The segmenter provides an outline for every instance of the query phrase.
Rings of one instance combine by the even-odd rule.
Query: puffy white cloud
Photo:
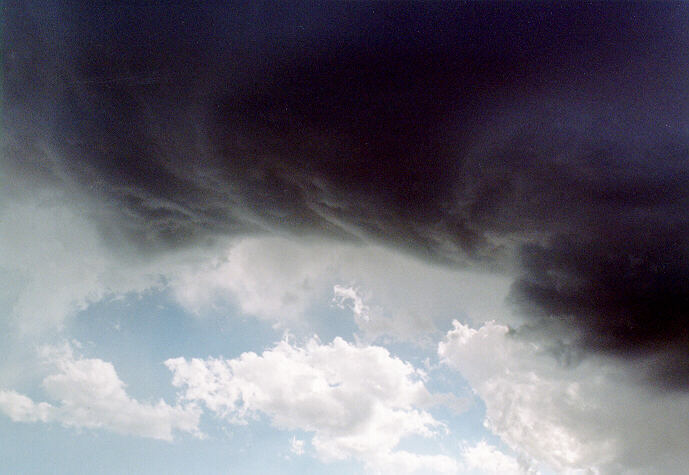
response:
[[[438,352],[444,362],[460,371],[486,405],[486,425],[513,449],[547,464],[559,472],[571,470],[589,470],[595,473],[683,473],[689,460],[689,396],[655,391],[636,382],[630,368],[615,360],[591,357],[574,366],[562,366],[535,341],[528,341],[515,337],[506,326],[488,322],[477,330],[454,321],[454,327],[439,345]]]
[[[6,391],[0,390],[0,409],[15,422],[47,422],[55,417],[56,409],[48,403],[42,403],[36,404],[28,397],[13,391]]]
[[[531,473],[528,468],[521,465],[517,459],[502,452],[496,447],[489,444],[484,441],[480,441],[476,445],[464,447],[462,454],[462,460],[467,468],[476,470],[485,475],[515,475]]]
[[[323,344],[313,338],[301,348],[284,340],[260,354],[246,353],[234,359],[170,359],[165,363],[173,373],[173,385],[184,389],[183,396],[186,400],[203,402],[209,409],[232,423],[244,423],[260,414],[266,414],[275,426],[289,430],[306,430],[314,433],[311,443],[317,455],[324,460],[355,458],[364,462],[369,470],[390,473],[422,471],[453,471],[457,464],[452,458],[442,455],[423,455],[394,450],[402,438],[413,435],[431,437],[446,428],[423,408],[435,402],[422,380],[424,374],[408,363],[391,356],[387,350],[378,346],[355,346],[337,337],[331,344]]]
[[[75,358],[69,347],[48,350],[48,358],[58,371],[46,377],[43,382],[44,389],[51,398],[61,402],[57,406],[44,402],[36,403],[26,396],[10,390],[0,390],[0,410],[16,422],[57,422],[69,427],[101,428],[120,433],[166,440],[171,440],[175,430],[201,436],[198,427],[200,415],[200,410],[192,404],[185,406],[172,406],[161,400],[155,404],[142,403],[133,399],[127,395],[124,384],[119,378],[112,364],[99,359]]]

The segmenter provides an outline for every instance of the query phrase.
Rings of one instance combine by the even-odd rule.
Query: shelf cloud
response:
[[[49,187],[76,200],[87,200],[90,218],[109,246],[146,256],[195,245],[207,245],[220,237],[254,234],[317,236],[396,247],[434,262],[493,271],[513,278],[509,300],[526,325],[516,332],[542,335],[581,353],[601,353],[653,361],[647,378],[659,387],[686,389],[689,364],[688,132],[689,37],[686,32],[687,6],[671,4],[557,5],[541,7],[475,4],[303,3],[258,7],[251,2],[233,4],[230,15],[212,2],[199,6],[65,6],[55,9],[24,2],[5,8],[3,45],[3,174],[14,177],[6,192],[21,197]]]

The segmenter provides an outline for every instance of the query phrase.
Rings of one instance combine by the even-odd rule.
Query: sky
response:
[[[683,474],[689,460],[689,7],[683,3],[286,2],[37,2],[26,0],[2,4],[0,38],[0,467],[9,473],[202,474]]]

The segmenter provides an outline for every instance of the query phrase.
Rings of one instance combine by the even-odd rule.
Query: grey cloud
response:
[[[685,385],[687,350],[687,181],[687,62],[686,7],[682,5],[541,5],[537,7],[471,4],[296,4],[289,8],[274,4],[195,5],[183,9],[169,6],[46,7],[21,3],[7,6],[4,26],[3,168],[35,188],[48,181],[78,196],[87,195],[102,211],[91,216],[115,242],[118,235],[147,252],[206,242],[219,235],[265,232],[373,240],[393,245],[440,262],[493,268],[516,275],[511,298],[536,327],[553,318],[575,333],[580,348],[617,353],[665,355],[654,370],[666,384]]]

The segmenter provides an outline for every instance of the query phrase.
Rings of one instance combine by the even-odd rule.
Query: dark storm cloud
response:
[[[681,385],[687,378],[689,300],[687,120],[688,10],[684,5],[660,4],[510,6],[506,4],[384,3],[265,4],[252,2],[222,6],[79,6],[11,5],[5,11],[3,43],[5,166],[19,175],[57,181],[101,203],[104,229],[150,248],[193,244],[217,234],[257,232],[311,233],[380,240],[444,262],[508,268],[517,275],[511,298],[538,326],[554,319],[572,330],[582,348],[626,354],[662,353],[657,371],[664,382]]]

